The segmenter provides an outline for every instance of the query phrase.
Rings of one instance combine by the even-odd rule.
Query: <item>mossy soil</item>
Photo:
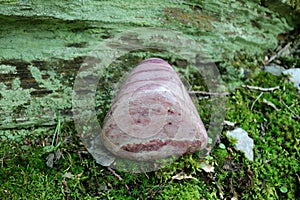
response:
[[[51,147],[56,126],[52,127],[53,132],[49,132],[47,137],[28,137],[19,142],[15,141],[1,143],[0,154],[0,193],[1,199],[63,199],[67,197],[71,199],[218,199],[234,197],[240,199],[299,199],[300,154],[299,149],[300,138],[299,134],[300,126],[299,116],[300,110],[300,95],[286,76],[276,76],[259,70],[243,80],[243,84],[267,88],[279,86],[277,90],[264,92],[264,91],[250,89],[246,87],[238,86],[226,97],[226,120],[234,122],[236,127],[240,127],[247,131],[250,137],[254,139],[254,162],[248,161],[241,152],[237,151],[232,143],[223,134],[233,128],[225,126],[218,142],[209,155],[203,156],[198,153],[183,156],[170,165],[157,171],[138,174],[133,174],[106,168],[96,164],[95,160],[87,152],[76,132],[72,123],[63,123],[59,131],[61,145],[56,147],[56,142]],[[190,69],[187,78],[192,86],[198,88],[202,86],[198,75],[194,73]],[[231,62],[243,64],[249,69],[256,61],[245,59]],[[205,172],[201,166],[200,162],[205,162],[214,168],[214,172]],[[56,156],[52,160],[52,168],[48,166],[50,153]],[[207,111],[199,109],[199,111],[206,125],[205,115]],[[178,72],[183,75],[187,68],[183,68]],[[199,108],[206,102],[199,99]],[[104,114],[109,106],[101,108]],[[139,59],[136,55],[132,55],[132,60]],[[109,83],[113,77],[109,75],[107,79]],[[103,82],[101,88],[107,88]],[[118,71],[115,71],[114,76],[118,76]],[[109,105],[109,97],[107,101]]]

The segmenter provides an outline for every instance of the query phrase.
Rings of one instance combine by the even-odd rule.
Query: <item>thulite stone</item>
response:
[[[171,66],[164,60],[157,58],[150,58],[140,63],[130,74],[116,97],[112,106],[105,120],[101,135],[101,138],[104,145],[110,152],[119,157],[139,161],[146,161],[167,158],[173,155],[177,156],[198,151],[204,148],[207,143],[207,133],[195,107],[189,95],[179,77]]]

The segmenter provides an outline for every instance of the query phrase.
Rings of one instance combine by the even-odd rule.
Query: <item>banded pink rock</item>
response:
[[[195,107],[189,95],[179,77],[171,66],[164,60],[157,58],[150,58],[140,63],[130,74],[116,97],[112,106],[105,120],[101,135],[102,141],[107,150],[119,157],[139,161],[146,161],[167,158],[173,155],[177,156],[198,151],[204,148],[207,143],[207,133]]]

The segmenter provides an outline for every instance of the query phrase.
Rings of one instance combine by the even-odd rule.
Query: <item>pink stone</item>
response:
[[[101,135],[102,141],[107,150],[116,156],[123,158],[139,161],[149,161],[158,159],[167,158],[173,155],[178,156],[188,153],[199,151],[207,145],[207,133],[195,107],[189,95],[179,77],[171,66],[164,60],[157,58],[150,58],[142,62],[136,67],[132,71],[116,97],[112,106],[105,120]]]

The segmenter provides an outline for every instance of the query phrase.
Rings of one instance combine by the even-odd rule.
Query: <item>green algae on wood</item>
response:
[[[0,129],[19,129],[31,127],[38,127],[55,123],[55,112],[60,111],[65,114],[66,120],[70,120],[72,84],[76,76],[76,72],[86,56],[108,38],[112,38],[117,34],[138,27],[163,28],[181,32],[187,36],[201,43],[206,53],[216,61],[230,59],[243,49],[250,55],[259,54],[270,48],[274,48],[276,44],[276,38],[279,33],[289,31],[291,28],[282,17],[261,6],[255,1],[197,1],[158,1],[154,2],[149,0],[137,1],[97,1],[93,0],[60,2],[55,1],[38,1],[19,2],[15,1],[0,1],[0,62],[1,68],[0,106],[1,120]]]
[[[25,9],[16,2],[5,3],[1,1],[0,14],[6,16],[0,21],[1,27],[5,27],[2,31],[9,33],[0,40],[5,47],[2,55],[6,59],[16,54],[15,57],[27,60],[52,57],[69,58],[92,50],[94,41],[102,41],[102,36],[110,32],[108,37],[133,27],[161,27],[179,31],[196,38],[204,47],[212,57],[218,60],[231,57],[241,49],[246,49],[253,55],[275,47],[277,34],[291,29],[284,18],[259,5],[254,1],[203,1],[196,3],[192,1],[182,2],[159,1],[155,2],[149,0],[139,1],[100,1],[86,0],[82,1],[56,2],[51,3],[42,1],[29,2],[23,5],[29,9]],[[82,48],[70,48],[72,43],[87,44]],[[19,45],[23,51],[12,51]],[[98,35],[92,33],[100,28]]]

